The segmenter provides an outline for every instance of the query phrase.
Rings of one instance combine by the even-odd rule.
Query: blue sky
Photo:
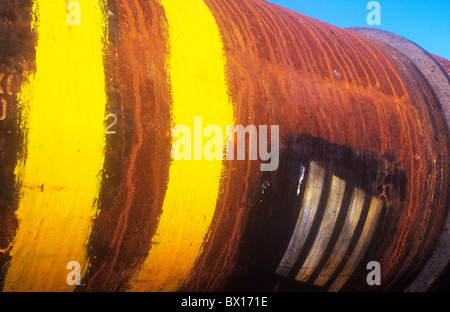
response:
[[[421,1],[417,0],[378,0],[381,8],[381,26],[369,26],[367,23],[367,16],[371,11],[366,8],[370,0],[268,0],[268,1],[290,9],[300,13],[340,27],[352,27],[356,26],[369,27],[376,27],[396,34],[404,37],[416,43],[429,52],[443,57],[450,60],[450,0]]]

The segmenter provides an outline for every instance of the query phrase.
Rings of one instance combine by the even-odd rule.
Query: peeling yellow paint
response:
[[[38,35],[36,50],[36,71],[23,86],[19,99],[23,108],[21,128],[25,135],[23,156],[16,167],[17,182],[20,192],[17,214],[18,228],[11,251],[11,259],[4,286],[4,291],[70,291],[75,288],[66,284],[66,277],[69,272],[65,267],[69,261],[78,261],[86,269],[86,245],[91,229],[91,223],[97,212],[97,199],[99,190],[100,176],[104,161],[105,131],[104,119],[106,102],[103,60],[103,37],[106,32],[106,20],[103,13],[104,1],[79,0],[80,25],[69,25],[66,18],[70,12],[66,9],[67,1],[63,0],[56,1],[36,0],[34,4],[34,14],[37,18],[33,23]]]
[[[202,245],[207,237],[208,232],[215,211],[219,190],[223,164],[221,160],[178,160],[171,163],[168,186],[156,234],[153,238],[151,249],[143,265],[131,282],[131,291],[175,291],[187,280],[196,260],[201,253]],[[170,53],[168,62],[173,101],[172,115],[173,125],[185,125],[194,131],[194,117],[202,117],[204,125],[219,125],[226,134],[226,126],[234,124],[233,110],[230,102],[226,80],[224,52],[219,30],[212,14],[203,1],[161,0],[168,23],[168,38]]]

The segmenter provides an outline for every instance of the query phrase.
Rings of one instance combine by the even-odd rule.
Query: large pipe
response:
[[[5,291],[394,291],[404,290],[423,291],[445,287],[449,257],[449,137],[450,117],[448,61],[429,54],[402,37],[371,29],[341,29],[261,0],[176,0],[58,1],[60,5],[39,0],[16,0],[1,3],[0,54],[1,91],[0,152],[0,283]],[[226,128],[239,125],[251,132],[242,160],[230,160]],[[71,268],[80,273],[81,284],[72,281]],[[180,155],[193,160],[176,160]],[[376,278],[379,263],[380,285]]]

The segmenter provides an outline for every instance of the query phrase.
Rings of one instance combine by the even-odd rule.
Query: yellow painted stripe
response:
[[[294,265],[307,238],[318,208],[323,186],[325,175],[325,169],[319,166],[315,162],[311,162],[305,194],[302,205],[302,209],[299,215],[298,220],[286,252],[275,273],[279,275],[287,276]]]
[[[355,188],[351,199],[350,208],[345,220],[343,228],[338,240],[335,245],[331,254],[329,257],[327,262],[317,278],[314,282],[315,285],[324,286],[332,275],[343,258],[348,248],[361,214],[364,203],[366,193],[358,188]]]
[[[331,188],[324,217],[321,223],[318,235],[316,237],[312,248],[308,255],[308,256],[296,277],[297,280],[306,282],[317,266],[319,261],[325,250],[330,238],[336,222],[336,220],[340,210],[344,195],[346,182],[333,175],[332,179]]]
[[[136,273],[131,282],[130,291],[175,291],[187,280],[196,260],[201,253],[214,213],[218,196],[223,162],[219,160],[180,160],[172,162],[169,174],[169,182],[157,230],[152,240],[152,245],[148,255],[140,271]],[[225,135],[227,125],[234,125],[233,111],[228,94],[228,88],[226,82],[223,46],[218,27],[210,11],[202,0],[161,0],[168,23],[168,42],[170,49],[170,56],[168,60],[173,100],[172,117],[173,125],[185,125],[189,127],[194,138],[194,117],[202,117],[204,127],[208,125],[219,125]],[[223,145],[226,139],[224,134]]]
[[[370,206],[369,211],[363,231],[353,252],[346,264],[344,268],[337,278],[331,286],[329,290],[330,292],[334,292],[338,291],[342,288],[353,273],[359,263],[364,255],[372,239],[376,229],[381,212],[382,204],[382,200],[375,198],[373,198]]]
[[[85,270],[86,245],[91,229],[91,221],[96,216],[100,177],[104,161],[105,131],[104,121],[106,103],[102,40],[106,25],[102,1],[79,0],[81,11],[81,25],[68,26],[66,0],[53,1],[37,0],[34,4],[34,14],[39,17],[35,27],[38,34],[38,41],[36,49],[36,72],[23,87],[20,97],[23,113],[22,129],[26,134],[24,158],[19,161],[16,171],[20,195],[17,213],[19,224],[11,253],[12,257],[4,286],[4,291],[70,291],[75,288],[66,284],[66,277],[69,272],[66,268],[68,261],[78,261]]]

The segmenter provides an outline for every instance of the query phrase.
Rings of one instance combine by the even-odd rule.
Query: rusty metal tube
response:
[[[386,32],[362,28],[341,29],[261,0],[147,1],[121,0],[99,2],[98,8],[80,0],[47,7],[43,1],[33,7],[31,0],[16,0],[0,4],[5,20],[0,21],[0,103],[0,284],[4,290],[91,291],[426,291],[445,278],[449,262],[450,92],[448,60],[431,55],[404,38]],[[240,125],[248,131],[244,160],[206,159],[205,152],[228,155],[218,132]],[[192,142],[186,155],[193,159],[175,160],[174,143],[181,129],[189,129]],[[66,283],[67,263],[81,262],[81,285]],[[368,285],[368,264],[374,262],[381,264],[381,285]],[[276,161],[276,169],[264,171],[262,165]],[[260,139],[266,130],[267,142]]]

